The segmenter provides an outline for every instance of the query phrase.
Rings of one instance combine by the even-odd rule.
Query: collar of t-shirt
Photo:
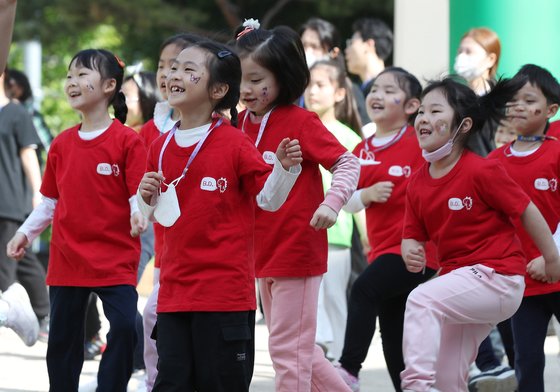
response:
[[[179,147],[188,147],[193,145],[199,141],[206,134],[212,124],[210,123],[197,127],[183,130],[177,129],[177,130],[174,136],[175,137],[175,141]]]
[[[94,139],[103,134],[109,127],[106,127],[98,130],[83,132],[85,131],[78,131],[79,137],[83,140],[89,141]]]
[[[395,136],[396,135],[388,135],[390,136],[380,137],[375,137],[371,138],[371,144],[375,147],[379,147],[384,145],[391,141]]]
[[[513,144],[510,148],[511,154],[512,155],[516,157],[525,157],[530,155],[537,151],[539,148],[539,147],[526,151],[519,151],[514,149]]]

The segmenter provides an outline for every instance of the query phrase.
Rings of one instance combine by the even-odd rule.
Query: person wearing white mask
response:
[[[471,87],[477,95],[482,95],[489,91],[493,80],[495,80],[501,52],[501,46],[499,38],[495,32],[487,28],[473,28],[463,35],[457,53],[454,64],[454,69],[456,73],[466,79]]]

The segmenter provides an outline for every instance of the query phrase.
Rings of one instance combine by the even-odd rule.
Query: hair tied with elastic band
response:
[[[228,56],[232,55],[232,52],[227,50],[223,50],[217,53],[218,58],[222,59]]]
[[[114,55],[115,58],[120,68],[124,69],[125,68],[125,64],[123,60],[122,60],[116,55]]]
[[[244,29],[240,32],[238,34],[236,38],[238,40],[244,35],[252,31],[260,28],[260,24],[258,20],[259,19],[255,19],[251,18],[249,19],[245,19],[244,23],[243,24]]]

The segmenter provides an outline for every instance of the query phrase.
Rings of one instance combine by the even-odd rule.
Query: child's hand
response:
[[[12,239],[8,242],[7,247],[7,253],[8,257],[12,258],[18,261],[22,259],[25,254],[25,248],[29,243],[28,239],[24,234],[20,232],[16,232]]]
[[[301,163],[303,160],[302,156],[301,147],[297,139],[291,140],[291,142],[289,138],[284,138],[280,143],[277,149],[276,155],[285,170],[287,170],[291,167]]]
[[[387,202],[392,193],[394,187],[394,183],[387,181],[381,181],[367,188],[365,188],[363,192],[366,192],[366,198],[369,203],[373,202],[378,203],[383,203]]]
[[[545,284],[548,280],[545,269],[545,263],[544,259],[541,255],[540,257],[534,259],[529,262],[527,266],[526,270],[530,277],[538,281],[545,282]]]
[[[560,259],[557,255],[553,260],[546,260],[545,263],[545,269],[548,283],[557,283],[560,278]]]
[[[140,235],[142,233],[146,231],[148,224],[147,220],[140,212],[136,212],[131,216],[130,221],[131,225],[131,229],[130,233],[132,237],[136,237]]]
[[[318,208],[315,212],[309,224],[316,230],[325,229],[329,228],[335,224],[337,219],[337,214],[334,210],[327,206],[322,204]]]
[[[140,194],[146,204],[150,205],[151,200],[152,196],[156,194],[161,185],[161,182],[165,180],[161,173],[152,172],[148,172],[144,174],[144,175],[139,185]]]
[[[423,245],[417,241],[408,239],[404,239],[401,246],[402,255],[404,262],[405,260],[406,267],[409,272],[416,273],[424,271],[426,263],[425,252]]]

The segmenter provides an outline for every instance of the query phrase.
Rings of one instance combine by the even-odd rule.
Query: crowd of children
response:
[[[99,297],[110,327],[97,378],[98,391],[125,391],[135,365],[134,350],[143,333],[147,391],[249,391],[254,368],[256,283],[269,336],[268,347],[275,373],[276,391],[360,391],[359,373],[379,321],[385,359],[395,391],[465,392],[469,387],[469,371],[482,343],[495,325],[511,318],[514,346],[514,366],[518,392],[544,392],[544,341],[551,316],[560,317],[559,197],[560,145],[549,122],[560,106],[560,86],[549,70],[525,64],[513,78],[482,83],[483,93],[452,76],[428,83],[424,90],[416,77],[400,67],[380,69],[364,78],[365,107],[376,132],[363,141],[356,101],[340,49],[333,43],[310,50],[315,36],[330,25],[314,19],[302,29],[305,46],[296,31],[283,26],[263,30],[252,18],[239,26],[228,45],[188,33],[165,39],[160,49],[157,74],[135,73],[125,79],[125,64],[117,55],[102,49],[81,50],[70,60],[64,90],[70,105],[81,115],[80,123],[59,134],[50,146],[40,190],[42,199],[6,245],[9,258],[22,260],[30,243],[52,223],[53,230],[46,281],[49,286],[50,312],[47,363],[51,391],[77,390],[84,357],[85,316],[92,293]],[[37,339],[38,326],[24,289],[16,283],[0,295],[0,325],[13,328],[29,346]],[[368,265],[356,280],[347,300],[345,290],[350,279],[353,215],[365,210]],[[152,248],[155,252],[154,287],[144,311],[143,328],[138,329],[136,285]],[[484,158],[471,151],[472,140],[495,135],[496,149]],[[349,56],[367,41],[367,23],[359,23],[347,50]],[[0,17],[10,19],[14,0],[2,4]],[[460,63],[455,69],[471,76]]]

